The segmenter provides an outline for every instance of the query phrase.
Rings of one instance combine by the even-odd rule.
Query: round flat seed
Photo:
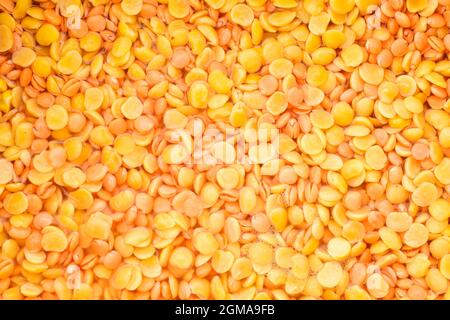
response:
[[[242,26],[246,27],[250,26],[254,19],[254,14],[252,9],[248,6],[244,4],[237,4],[231,9],[230,16],[232,22]]]
[[[260,243],[255,243],[250,246],[248,253],[250,260],[254,263],[258,265],[268,265],[272,263],[274,258],[274,253],[273,248],[269,245],[265,243],[259,242]]]
[[[5,210],[9,213],[13,215],[17,215],[23,213],[27,210],[29,203],[28,197],[22,192],[14,192],[16,193],[11,193],[5,196],[4,200],[3,201],[3,206]]]
[[[122,104],[121,109],[122,114],[125,118],[134,120],[138,118],[142,114],[143,110],[143,105],[139,98],[135,97],[130,97]]]
[[[86,175],[81,169],[73,167],[75,168],[71,168],[64,171],[62,179],[65,184],[73,188],[77,188],[81,186],[86,180]]]
[[[351,247],[350,243],[345,239],[340,237],[336,237],[331,239],[328,243],[327,248],[329,254],[335,259],[341,260],[346,258],[350,255]]]
[[[365,63],[363,63],[359,68],[359,74],[362,80],[371,85],[378,85],[383,81],[384,75],[384,69],[379,66],[375,64]]]
[[[0,52],[5,52],[10,50],[13,46],[13,34],[11,30],[5,25],[0,25]]]
[[[69,120],[69,116],[67,111],[63,106],[57,105],[53,105],[46,111],[45,118],[46,123],[49,129],[54,130],[58,130],[62,129],[67,126]]]
[[[333,288],[337,286],[341,280],[343,276],[343,270],[341,264],[337,262],[332,261],[330,262],[325,262],[322,267],[317,274],[317,280],[320,285],[325,288]]]
[[[406,212],[392,212],[387,215],[386,220],[386,226],[396,232],[404,232],[408,230],[411,225],[413,221],[413,218]]]
[[[403,240],[405,244],[413,248],[417,248],[427,243],[429,236],[429,232],[427,228],[423,225],[418,223],[413,223],[405,233],[404,236]]]
[[[0,159],[0,184],[6,184],[8,183],[13,179],[14,175],[14,168],[12,163],[5,159]]]
[[[218,184],[224,189],[234,189],[239,183],[239,174],[236,169],[229,167],[231,168],[222,168],[218,170],[216,177]]]
[[[137,15],[142,9],[143,5],[143,1],[141,0],[125,0],[121,1],[121,7],[124,12],[128,15]]]
[[[432,204],[433,202],[437,200],[438,196],[438,191],[435,185],[429,182],[424,182],[417,188],[413,192],[411,197],[413,202],[416,204],[421,207],[426,207]]]
[[[373,169],[376,170],[381,170],[386,166],[388,159],[386,155],[381,147],[376,145],[371,147],[366,151],[365,156],[366,163]]]

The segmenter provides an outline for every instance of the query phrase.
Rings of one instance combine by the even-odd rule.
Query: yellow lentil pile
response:
[[[450,299],[450,7],[449,0],[0,0],[0,299]],[[234,133],[226,140],[205,140],[217,162],[188,162],[194,143],[195,127],[200,127],[200,134],[210,131]],[[234,143],[238,133],[255,145],[242,148],[244,161],[238,161],[239,149]]]

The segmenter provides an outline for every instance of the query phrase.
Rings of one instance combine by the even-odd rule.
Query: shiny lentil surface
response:
[[[450,35],[450,0],[169,0],[0,0],[0,299],[450,299]],[[231,141],[209,141],[211,153],[220,163],[186,163],[192,151],[195,123],[200,125],[202,134],[209,130],[243,132],[245,139],[257,143],[243,150],[251,163],[238,163],[239,151]],[[274,148],[270,129],[279,132],[278,149]]]

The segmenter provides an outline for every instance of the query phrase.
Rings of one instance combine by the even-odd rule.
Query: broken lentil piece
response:
[[[192,1],[184,0],[61,1],[37,2],[17,0],[13,7],[6,0],[0,19],[0,299],[293,299],[449,299],[450,270],[450,186],[450,50],[448,1],[406,0],[303,0]],[[79,288],[67,288],[71,265],[80,268],[82,282]],[[197,137],[205,137],[200,150]]]

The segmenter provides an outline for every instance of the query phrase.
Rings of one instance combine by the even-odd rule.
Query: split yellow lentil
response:
[[[450,0],[198,0],[98,0],[0,1],[0,264],[0,299],[391,299],[450,300]],[[198,153],[198,137],[204,138]]]

